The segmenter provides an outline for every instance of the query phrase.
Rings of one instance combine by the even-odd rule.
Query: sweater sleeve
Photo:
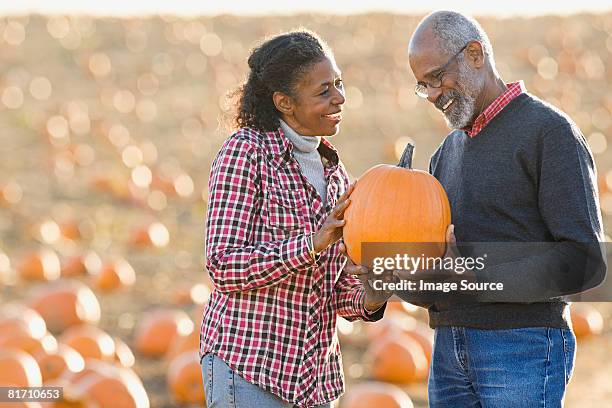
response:
[[[549,130],[541,139],[538,164],[538,206],[540,214],[554,241],[543,250],[517,261],[492,266],[478,272],[478,281],[504,282],[504,300],[497,293],[492,300],[539,301],[579,293],[597,286],[603,282],[606,272],[605,250],[603,246],[602,222],[598,201],[595,165],[587,144],[581,133],[574,125],[567,123]]]

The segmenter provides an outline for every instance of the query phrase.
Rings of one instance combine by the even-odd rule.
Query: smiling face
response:
[[[413,73],[418,83],[425,84],[431,84],[440,79],[442,85],[438,88],[428,87],[428,99],[436,108],[442,112],[449,127],[453,129],[460,129],[472,123],[477,113],[478,100],[482,99],[482,95],[485,89],[485,76],[478,70],[479,66],[473,66],[466,57],[467,53],[480,46],[477,42],[472,43],[454,57],[442,51],[431,33],[425,32],[416,33],[410,45],[409,62]]]
[[[333,136],[338,132],[340,123],[342,119],[341,110],[345,101],[344,90],[340,71],[333,60],[327,58],[312,65],[300,78],[294,88],[294,96],[289,96],[277,91],[273,96],[274,102],[277,108],[281,113],[281,118],[294,130],[299,134],[306,136]]]

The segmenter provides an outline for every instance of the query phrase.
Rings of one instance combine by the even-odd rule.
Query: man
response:
[[[603,240],[601,217],[598,205],[593,159],[583,135],[566,115],[527,92],[522,82],[505,83],[496,71],[491,44],[486,34],[476,21],[457,12],[439,11],[426,16],[418,25],[409,43],[409,64],[417,81],[416,94],[430,101],[441,112],[452,131],[431,158],[430,171],[443,185],[450,200],[455,239],[460,247],[462,243],[531,243],[513,251],[501,246],[495,247],[505,261],[474,272],[478,281],[504,282],[504,295],[495,295],[486,302],[436,302],[429,307],[430,325],[436,329],[434,350],[429,382],[430,407],[558,407],[562,405],[565,388],[571,377],[575,356],[575,338],[570,328],[568,304],[560,297],[599,285],[605,276],[605,261],[598,244]],[[536,243],[549,243],[554,246],[540,248]]]

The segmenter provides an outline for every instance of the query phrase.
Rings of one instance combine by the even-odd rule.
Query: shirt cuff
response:
[[[375,311],[371,312],[365,309],[365,291],[363,288],[357,292],[355,308],[360,311],[363,320],[372,322],[377,321],[383,318],[385,310],[386,310],[387,302],[386,302],[379,308]]]

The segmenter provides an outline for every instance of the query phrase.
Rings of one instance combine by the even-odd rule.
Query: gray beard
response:
[[[443,112],[447,126],[452,129],[460,129],[466,127],[475,114],[476,106],[476,96],[481,92],[484,85],[484,78],[479,78],[463,60],[460,60],[457,83],[462,92],[453,91],[449,92],[443,102],[439,104],[439,108],[451,99],[455,99],[448,112]]]

